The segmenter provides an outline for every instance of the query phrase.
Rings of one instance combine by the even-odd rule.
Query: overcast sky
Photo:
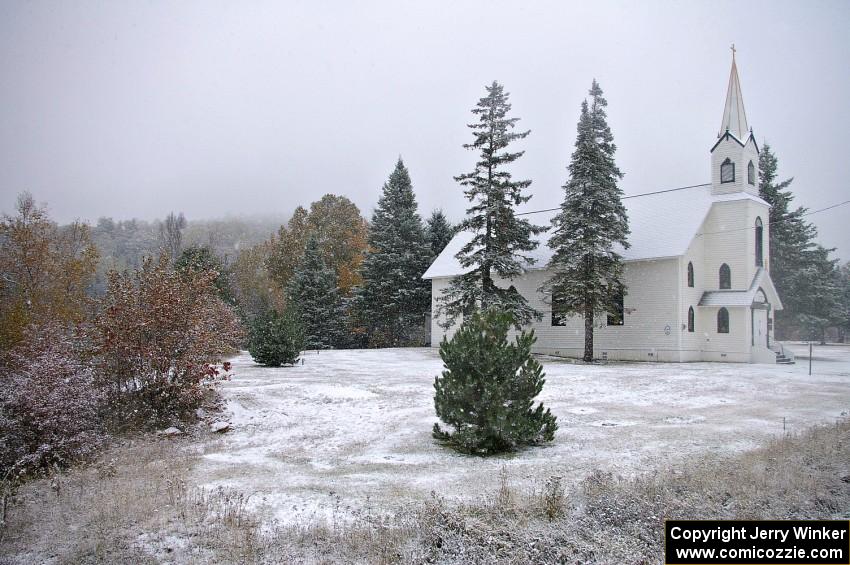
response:
[[[467,205],[453,176],[470,170],[476,157],[460,146],[470,141],[470,110],[495,78],[510,92],[514,115],[533,133],[519,146],[527,151],[514,171],[533,180],[529,210],[559,205],[580,105],[594,76],[605,91],[627,195],[709,181],[710,150],[720,125],[734,41],[747,115],[759,142],[769,141],[780,159],[780,175],[793,177],[797,203],[816,209],[850,198],[850,113],[850,2],[469,2],[212,2],[13,2],[0,2],[0,210],[11,212],[17,192],[28,190],[47,203],[55,219],[152,218],[180,209],[192,220],[235,214],[286,213],[329,192],[349,196],[368,217],[399,154],[410,169],[423,217],[439,206],[457,221]],[[812,216],[823,242],[850,260],[850,206]]]

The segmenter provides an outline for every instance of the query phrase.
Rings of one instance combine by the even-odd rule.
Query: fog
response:
[[[170,210],[182,211],[191,219],[243,214],[284,214],[329,192],[348,196],[368,217],[399,154],[408,164],[423,215],[440,206],[456,221],[467,205],[453,176],[471,170],[476,156],[461,145],[470,141],[471,110],[491,80],[500,80],[511,94],[514,114],[533,133],[517,146],[527,151],[513,171],[533,181],[528,210],[559,205],[580,104],[595,77],[605,91],[627,195],[709,181],[709,152],[719,129],[734,42],[748,119],[760,143],[769,141],[780,160],[780,176],[793,176],[796,202],[816,210],[847,199],[850,80],[850,2],[561,3],[557,2],[23,2],[0,3],[0,210],[11,212],[18,192],[29,189],[58,220],[163,216]],[[820,230],[820,241],[850,260],[850,232],[845,225],[850,205],[808,217]]]

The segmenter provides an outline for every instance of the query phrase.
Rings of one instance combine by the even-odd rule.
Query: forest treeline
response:
[[[269,310],[282,310],[287,306],[290,281],[303,261],[308,239],[315,238],[323,265],[334,271],[333,290],[339,297],[345,317],[351,315],[356,290],[363,285],[363,269],[368,268],[375,279],[390,269],[389,263],[377,269],[374,256],[364,265],[364,259],[370,257],[370,225],[374,226],[371,238],[385,237],[382,245],[390,247],[394,239],[415,256],[416,266],[405,278],[418,278],[455,233],[441,210],[436,210],[424,222],[419,218],[408,173],[400,161],[400,169],[407,178],[395,179],[391,190],[405,190],[410,204],[389,203],[393,210],[377,210],[373,224],[364,217],[358,207],[346,197],[328,194],[306,206],[298,206],[287,214],[259,217],[234,217],[209,220],[193,220],[173,211],[160,220],[117,220],[104,216],[91,225],[79,222],[58,226],[49,217],[47,203],[37,203],[27,193],[20,196],[17,215],[5,215],[4,223],[26,230],[43,221],[50,224],[50,234],[42,233],[38,236],[52,241],[38,243],[44,253],[52,246],[52,256],[57,269],[73,275],[75,280],[59,286],[95,301],[107,293],[110,273],[139,270],[146,258],[166,253],[171,257],[173,265],[186,264],[197,270],[214,270],[216,283],[224,299],[234,307],[242,320],[248,323]],[[10,299],[0,311],[5,333],[17,333],[28,317],[11,311],[17,293],[23,301],[31,291],[4,273],[3,295]],[[377,335],[370,343],[365,329],[352,329],[353,322],[336,317],[327,321],[354,332],[353,336],[340,336],[324,346],[372,346],[410,344],[398,337],[384,339]],[[377,234],[395,221],[394,215],[409,213],[410,234]],[[17,258],[7,256],[8,270],[13,271],[15,261],[22,270],[30,270],[24,257],[33,255],[30,250],[23,250]],[[430,306],[430,299],[419,302],[415,326],[420,330]],[[60,294],[43,300],[73,308],[78,300],[63,300]],[[5,336],[0,339],[3,348],[8,348],[16,339]],[[371,316],[368,325],[377,333],[380,329]],[[30,301],[28,308],[40,309],[39,300]]]

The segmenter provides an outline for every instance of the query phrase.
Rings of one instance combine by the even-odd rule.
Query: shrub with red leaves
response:
[[[120,427],[171,422],[184,418],[202,403],[213,383],[222,377],[221,358],[236,349],[242,338],[242,331],[233,309],[220,299],[214,284],[218,274],[213,271],[179,273],[170,268],[167,256],[162,256],[158,260],[148,259],[133,273],[111,273],[107,293],[101,304],[101,312],[94,324],[91,338],[97,375],[101,385],[107,391],[115,423]]]

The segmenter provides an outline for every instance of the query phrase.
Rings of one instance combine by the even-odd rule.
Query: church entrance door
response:
[[[768,336],[768,327],[767,322],[768,314],[768,310],[764,308],[753,308],[753,331],[752,346],[760,346],[769,347]]]

